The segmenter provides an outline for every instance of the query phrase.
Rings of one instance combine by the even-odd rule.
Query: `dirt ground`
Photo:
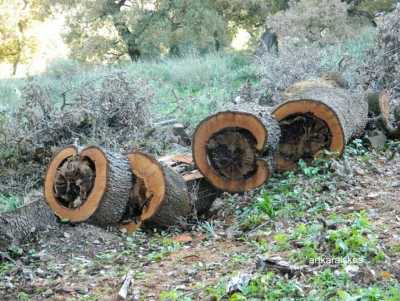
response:
[[[194,300],[208,300],[207,288],[218,283],[221,279],[239,272],[252,274],[260,251],[252,242],[254,231],[244,232],[235,227],[236,221],[233,212],[237,206],[247,206],[251,200],[250,195],[227,197],[237,205],[227,202],[225,207],[234,206],[233,210],[222,209],[211,219],[193,226],[193,231],[184,233],[174,230],[161,233],[140,231],[129,237],[122,233],[107,231],[88,225],[62,225],[56,232],[42,233],[37,241],[26,245],[20,250],[15,250],[16,255],[2,261],[0,284],[0,300],[117,300],[116,296],[128,271],[133,271],[133,281],[130,288],[128,300],[159,300],[162,291],[178,290],[185,296]],[[374,276],[384,271],[398,282],[400,278],[400,191],[400,154],[387,152],[373,155],[369,158],[350,157],[347,164],[352,168],[344,172],[340,162],[336,170],[334,191],[329,201],[332,205],[326,215],[334,213],[341,214],[365,211],[372,222],[386,257],[382,263],[375,267]],[[292,227],[290,220],[278,220],[273,229],[281,232]],[[300,176],[298,185],[308,185],[306,178]],[[285,258],[285,252],[274,254]],[[262,230],[263,224],[256,229]]]

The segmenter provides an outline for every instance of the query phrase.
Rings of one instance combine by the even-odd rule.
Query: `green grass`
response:
[[[8,79],[0,80],[0,110],[2,105],[7,109],[13,109],[22,102],[23,88],[27,81],[33,80],[45,89],[53,101],[58,104],[62,104],[62,92],[67,91],[67,102],[71,101],[77,91],[88,84],[100,82],[103,77],[111,72],[120,71],[126,72],[129,78],[142,80],[148,83],[154,96],[152,114],[154,119],[165,118],[176,118],[181,122],[188,122],[193,125],[212,112],[221,107],[234,96],[246,80],[257,81],[255,68],[251,63],[251,57],[237,52],[230,53],[214,53],[203,56],[192,54],[182,58],[169,58],[153,61],[143,61],[121,65],[99,66],[82,66],[70,61],[61,61],[50,66],[46,73],[30,79]]]

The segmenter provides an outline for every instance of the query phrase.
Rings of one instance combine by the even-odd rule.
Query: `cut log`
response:
[[[195,163],[199,170],[211,184],[222,191],[235,192],[244,192],[260,186],[268,180],[274,168],[272,156],[279,142],[280,130],[278,123],[271,117],[266,107],[250,103],[243,103],[227,111],[220,112],[205,119],[197,127],[193,136],[192,150]]]
[[[184,223],[184,220],[191,215],[193,207],[186,184],[182,176],[169,167],[159,162],[154,158],[144,153],[135,151],[127,155],[130,164],[131,170],[136,180],[130,192],[129,209],[131,214],[125,217],[134,219],[125,227],[128,231],[136,228],[142,223],[147,226],[164,228]]]
[[[292,170],[297,167],[297,163],[300,159],[307,160],[311,160],[323,150],[327,150],[342,155],[349,140],[362,135],[368,120],[368,104],[361,98],[354,98],[348,91],[332,85],[328,82],[323,80],[315,80],[296,83],[285,91],[284,96],[285,101],[276,107],[272,113],[274,117],[278,120],[282,131],[279,147],[275,156],[277,171],[283,171]]]
[[[43,200],[38,200],[25,205],[11,212],[0,214],[0,250],[5,251],[12,245],[18,245],[34,237],[36,233],[42,232],[51,227],[57,227],[57,222],[56,218],[51,210]]]
[[[369,111],[376,116],[378,116],[378,127],[382,127],[388,137],[394,139],[400,139],[400,106],[398,105],[396,106],[391,100],[390,94],[386,91],[382,91],[378,97],[370,98],[369,103]]]
[[[72,222],[81,222],[86,221],[89,223],[104,227],[119,224],[125,212],[129,197],[129,191],[132,187],[133,179],[128,160],[122,156],[114,153],[102,151],[99,147],[91,146],[86,148],[79,152],[77,148],[73,146],[69,146],[58,152],[50,162],[45,178],[44,192],[45,198],[52,210],[62,219]]]
[[[185,181],[191,198],[191,202],[194,206],[194,214],[199,216],[207,213],[211,207],[216,198],[220,196],[222,192],[209,183],[195,166],[192,156],[188,155],[174,155],[160,158],[159,161],[173,169],[182,176]]]

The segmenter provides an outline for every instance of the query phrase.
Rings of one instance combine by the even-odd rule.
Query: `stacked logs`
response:
[[[73,223],[86,222],[103,227],[116,226],[129,233],[140,227],[167,227],[184,224],[188,219],[199,214],[206,214],[215,199],[223,192],[245,192],[263,185],[275,171],[281,172],[295,169],[299,160],[311,161],[325,149],[342,155],[348,142],[364,133],[370,114],[378,115],[389,136],[400,138],[400,109],[392,105],[388,94],[383,92],[374,102],[354,96],[341,85],[326,79],[298,82],[287,89],[283,95],[284,101],[274,108],[263,107],[250,102],[238,103],[205,119],[197,126],[192,139],[192,156],[182,155],[169,156],[157,159],[145,153],[136,151],[123,155],[112,153],[93,146],[80,149],[74,146],[65,147],[53,157],[45,176],[44,194],[48,207],[42,201],[20,209],[22,218],[17,219],[12,215],[0,215],[0,243],[12,237],[24,238],[27,231],[15,231],[23,233],[19,236],[12,231],[31,225],[40,230],[42,225],[55,224],[54,214],[61,219]],[[34,220],[35,225],[28,220]]]

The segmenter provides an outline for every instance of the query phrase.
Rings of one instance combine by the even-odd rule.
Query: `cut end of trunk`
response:
[[[94,146],[86,148],[79,154],[77,148],[73,146],[68,146],[56,154],[51,161],[47,170],[45,178],[44,191],[45,198],[51,209],[62,219],[68,220],[72,222],[79,222],[87,220],[97,209],[106,190],[107,182],[108,162],[106,156],[102,150]]]
[[[269,178],[270,172],[267,162],[259,159],[267,142],[268,132],[262,122],[254,115],[243,112],[235,112],[228,111],[221,112],[202,121],[197,128],[193,137],[193,157],[196,165],[209,182],[219,189],[231,192],[239,192],[253,189],[261,185]]]
[[[344,151],[346,143],[345,136],[341,123],[335,112],[324,103],[314,100],[294,100],[286,102],[276,108],[273,113],[280,125],[282,133],[277,153],[275,158],[276,162],[276,170],[281,171],[294,170],[297,166],[297,162],[301,159],[307,161],[311,160],[323,150],[328,150],[337,153],[341,155]]]
[[[135,152],[128,154],[128,158],[134,178],[134,182],[130,194],[128,206],[128,213],[126,218],[131,218],[134,224],[138,224],[152,217],[158,210],[162,204],[166,194],[166,186],[164,174],[160,163],[152,157],[144,153],[138,152]]]

